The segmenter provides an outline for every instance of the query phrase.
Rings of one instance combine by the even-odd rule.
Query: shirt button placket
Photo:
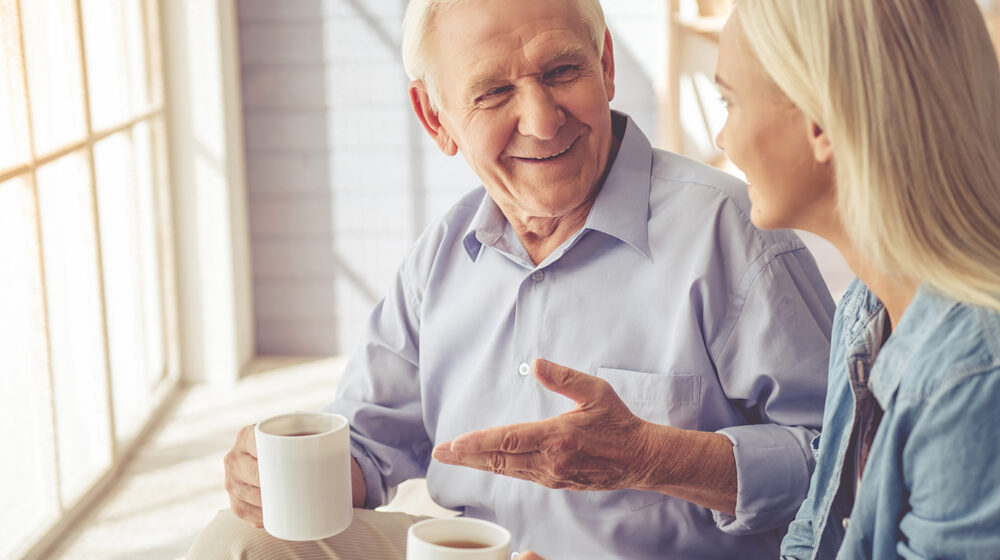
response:
[[[524,376],[528,376],[531,372],[531,368],[528,363],[524,362],[518,366],[518,371],[519,375]]]

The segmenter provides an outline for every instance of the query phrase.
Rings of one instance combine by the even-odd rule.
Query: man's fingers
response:
[[[234,445],[234,449],[250,455],[255,458],[257,454],[256,450],[255,429],[255,424],[245,426],[238,432],[236,444]]]
[[[225,488],[231,497],[235,497],[244,502],[257,507],[261,507],[261,493],[259,487],[249,485],[229,477],[226,477]]]
[[[235,480],[251,486],[259,487],[259,478],[258,463],[256,457],[240,451],[234,448],[225,456],[224,461],[226,476]]]
[[[553,429],[551,419],[542,421],[501,426],[466,433],[459,436],[447,446],[454,452],[473,453],[493,451],[501,451],[509,453],[527,453],[541,449],[545,445],[546,439]],[[443,447],[448,444],[442,444],[437,447]]]
[[[607,385],[606,381],[601,379],[543,359],[536,359],[533,365],[536,378],[547,389],[567,397],[581,405],[591,404],[602,396]]]
[[[234,446],[224,458],[225,472],[225,487],[229,495],[231,508],[235,515],[257,528],[263,528],[258,468],[257,464],[254,425],[242,427],[237,436]]]
[[[584,490],[591,489],[591,479],[604,477],[609,469],[595,464],[581,464],[564,459],[554,459],[541,453],[509,454],[500,452],[467,454],[448,451],[435,452],[434,457],[442,463],[465,467],[533,482],[550,488]]]
[[[231,509],[237,517],[241,518],[246,522],[257,528],[263,528],[262,511],[260,507],[252,505],[237,498],[230,494],[230,501]]]
[[[535,469],[540,455],[536,453],[512,454],[499,452],[472,453],[457,452],[445,449],[436,450],[433,455],[435,459],[443,463],[474,468],[493,472],[497,474],[505,474],[509,471],[525,471]]]

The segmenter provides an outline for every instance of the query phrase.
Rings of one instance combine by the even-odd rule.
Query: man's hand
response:
[[[238,433],[236,443],[224,458],[225,472],[225,487],[229,495],[231,508],[234,513],[243,520],[257,528],[263,528],[256,445],[255,441],[254,424],[242,428]]]
[[[440,444],[433,449],[433,457],[444,463],[469,467],[536,482],[550,488],[580,490],[610,490],[646,487],[653,466],[649,458],[652,449],[653,425],[635,416],[605,380],[542,360],[535,360],[534,365],[535,376],[544,387],[574,400],[578,404],[572,411],[542,421],[491,428],[464,434],[452,441]]]

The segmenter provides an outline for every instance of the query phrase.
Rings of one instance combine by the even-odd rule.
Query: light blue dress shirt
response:
[[[1000,408],[1000,313],[959,303],[921,286],[889,339],[882,345],[887,316],[883,303],[857,279],[845,294],[837,310],[833,333],[828,396],[822,436],[812,443],[818,459],[809,493],[781,546],[785,559],[881,559],[885,558],[997,560],[1000,556]],[[849,454],[858,394],[862,399],[866,393],[873,395],[884,410],[859,486],[855,493],[853,459]]]
[[[806,493],[814,459],[808,445],[821,421],[833,303],[811,255],[794,233],[758,231],[751,223],[745,185],[733,177],[676,155],[652,149],[644,134],[629,119],[622,146],[584,227],[536,267],[500,211],[481,187],[467,195],[423,234],[400,267],[393,290],[375,309],[341,381],[336,400],[324,409],[345,415],[351,422],[353,454],[364,472],[369,508],[386,502],[399,482],[425,476],[434,501],[473,517],[494,521],[511,530],[514,550],[532,549],[549,558],[658,558],[689,559],[775,558],[783,532]],[[734,443],[739,487],[735,519],[660,493],[636,491],[582,492],[549,489],[533,483],[431,461],[431,446],[472,430],[548,418],[573,409],[574,402],[544,389],[529,371],[536,356],[606,379],[635,413],[646,420],[675,427],[725,433]]]

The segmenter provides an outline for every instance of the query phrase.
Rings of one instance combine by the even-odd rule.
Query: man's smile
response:
[[[515,159],[523,162],[532,163],[542,163],[554,161],[569,153],[576,145],[581,137],[576,137],[568,146],[561,150],[548,155],[538,156],[511,156]]]

